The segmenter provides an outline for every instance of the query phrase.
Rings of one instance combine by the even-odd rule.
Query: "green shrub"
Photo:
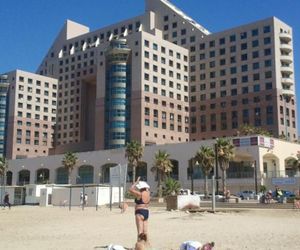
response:
[[[259,189],[259,190],[261,193],[265,193],[267,189],[265,185],[261,185]]]
[[[181,187],[179,182],[178,181],[174,179],[169,177],[169,178],[166,179],[164,183],[163,191],[163,195],[166,196],[171,195],[175,195],[179,192],[180,188]]]

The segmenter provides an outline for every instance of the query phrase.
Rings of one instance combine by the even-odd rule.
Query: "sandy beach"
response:
[[[191,214],[179,211],[168,212],[163,208],[151,208],[149,231],[152,246],[161,250],[177,250],[181,242],[193,239],[202,242],[215,241],[217,250],[259,249],[263,250],[270,249],[288,249],[293,250],[300,249],[299,235],[300,231],[300,211],[290,210],[248,210],[220,212],[213,214],[206,212]],[[46,208],[27,206],[21,206],[10,209],[0,210],[0,249],[92,249],[112,243],[130,247],[134,245],[136,237],[136,231],[132,206],[123,215],[116,207],[111,211],[107,208],[102,207],[97,211],[93,208],[87,208],[83,211],[75,206],[70,213],[67,208],[51,207]]]

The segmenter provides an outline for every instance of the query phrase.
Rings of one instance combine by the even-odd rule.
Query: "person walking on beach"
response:
[[[133,184],[129,190],[129,192],[135,196],[136,197],[135,202],[135,216],[136,222],[138,239],[140,234],[144,234],[147,235],[148,225],[149,212],[150,194],[150,187],[146,182],[142,181],[140,181],[140,177],[138,177],[137,181]]]
[[[10,208],[8,209],[11,209],[11,205],[9,201],[9,195],[7,192],[4,197],[4,209],[6,205]]]
[[[86,193],[84,196],[84,206],[87,206],[88,204],[88,195]]]
[[[84,203],[84,196],[82,191],[80,194],[80,207],[83,207]]]

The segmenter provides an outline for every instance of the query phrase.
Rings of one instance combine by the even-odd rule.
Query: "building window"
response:
[[[264,55],[267,56],[271,55],[271,49],[269,48],[264,50]]]
[[[253,92],[259,92],[260,90],[260,86],[261,85],[257,84],[253,86]]]
[[[253,42],[252,40],[252,45],[253,49],[254,47],[258,47],[259,45],[259,41],[258,40],[254,40]]]
[[[247,43],[242,43],[241,46],[241,50],[246,50],[247,48]]]
[[[241,56],[241,60],[244,61],[245,61],[249,58],[247,58],[247,54],[242,54]]]
[[[235,42],[236,40],[236,36],[235,35],[231,35],[230,38],[230,42]]]
[[[247,37],[247,32],[244,32],[240,33],[240,39],[246,39]]]
[[[252,58],[254,59],[259,57],[259,51],[256,51],[252,52]]]
[[[270,44],[271,42],[271,38],[269,37],[265,37],[264,40],[264,45]]]
[[[272,65],[272,60],[265,60],[264,65],[265,63],[265,67],[271,67]]]
[[[253,29],[252,32],[252,36],[258,36],[258,29]]]
[[[269,26],[264,26],[263,29],[264,34],[265,33],[269,33],[271,31],[271,27]]]
[[[259,69],[259,62],[255,62],[257,63],[253,63],[253,70]]]

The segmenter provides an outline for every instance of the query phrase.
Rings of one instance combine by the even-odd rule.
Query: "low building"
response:
[[[268,189],[273,189],[275,185],[279,185],[283,189],[294,191],[298,189],[300,180],[299,176],[299,172],[289,167],[287,163],[289,159],[294,158],[295,160],[300,149],[300,145],[282,140],[260,136],[251,136],[249,137],[235,137],[231,139],[235,147],[235,156],[227,171],[227,178],[228,188],[234,193],[243,190],[254,190],[262,185],[266,185]],[[151,169],[154,163],[154,159],[155,153],[159,150],[164,150],[170,154],[170,158],[174,167],[170,177],[180,181],[182,188],[191,188],[191,168],[194,167],[194,187],[196,191],[203,192],[204,180],[204,176],[199,166],[192,166],[192,159],[201,145],[214,146],[215,140],[202,141],[164,145],[154,145],[145,147],[144,154],[137,172],[137,176],[140,176],[149,183],[153,192],[156,192],[156,179]],[[40,157],[29,159],[18,159],[9,161],[9,170],[7,176],[7,185],[12,185],[39,184],[43,183],[54,184],[66,184],[68,180],[67,172],[62,165],[63,155],[53,155],[55,156]],[[110,167],[120,164],[125,166],[127,162],[124,149],[118,149],[77,153],[78,159],[77,164],[72,172],[72,184],[107,184],[110,182],[109,177],[109,171]],[[128,182],[132,181],[132,172],[130,168],[128,170]],[[219,184],[221,190],[221,180]]]

